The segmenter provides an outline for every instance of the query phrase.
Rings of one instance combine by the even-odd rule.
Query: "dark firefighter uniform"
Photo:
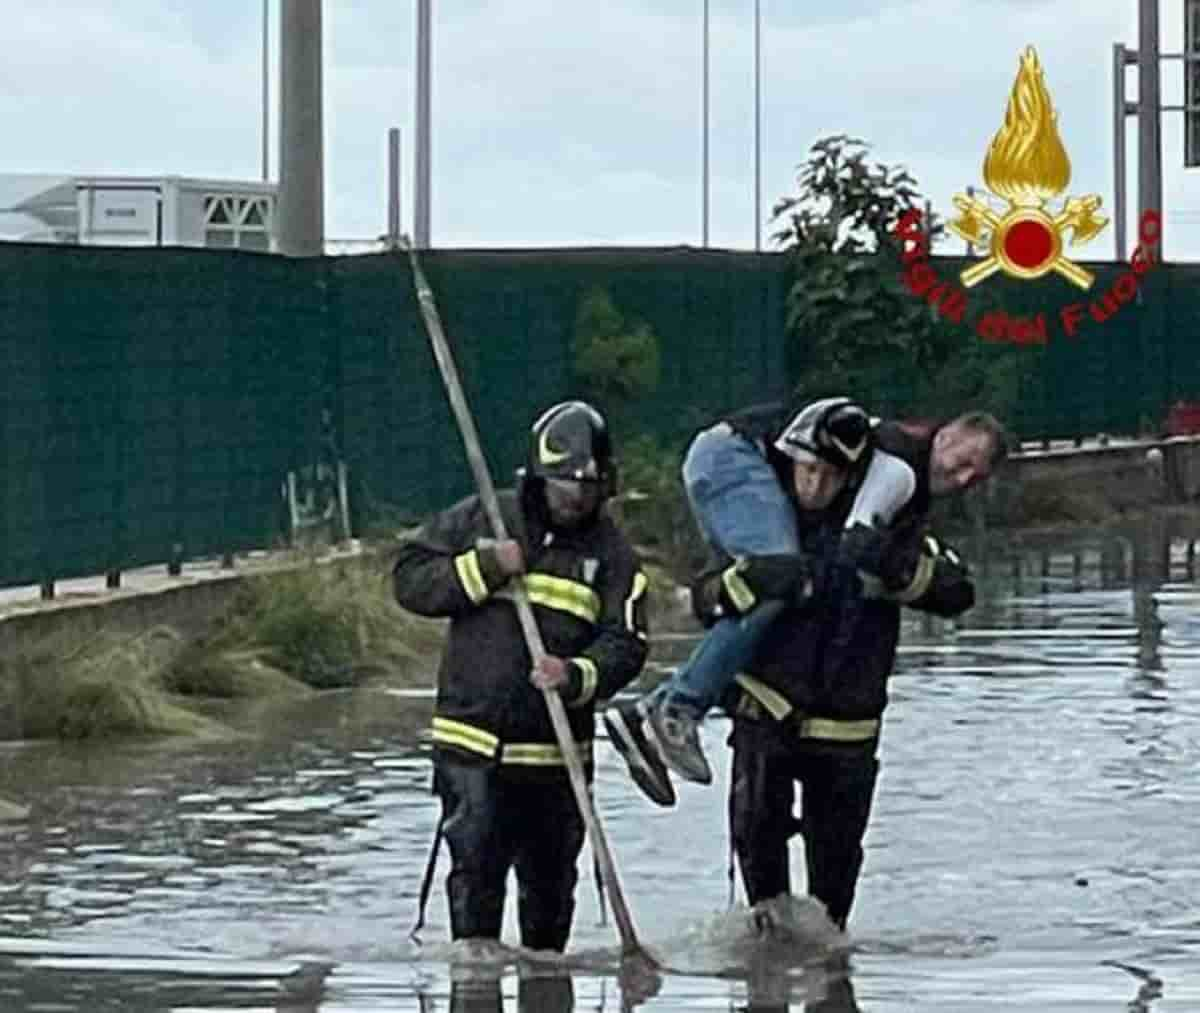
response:
[[[730,742],[734,752],[729,808],[732,840],[750,904],[790,891],[788,840],[798,830],[805,842],[808,893],[822,901],[834,923],[845,928],[863,859],[862,841],[868,822],[878,770],[877,745],[899,634],[901,604],[951,618],[974,604],[974,588],[959,555],[927,533],[929,438],[917,439],[891,423],[875,427],[876,447],[910,464],[914,479],[912,494],[890,529],[868,551],[859,546],[848,556],[846,543],[856,533],[841,531],[854,491],[847,490],[822,514],[796,513],[814,593],[801,597],[766,631],[754,658],[725,702],[734,719]],[[751,608],[760,595],[745,561],[721,560],[700,576],[693,589],[693,601],[701,621]],[[792,814],[796,781],[802,786],[802,817],[797,823]]]
[[[451,618],[448,639],[440,666],[433,728],[434,788],[443,803],[443,830],[453,859],[447,887],[453,938],[500,937],[507,871],[517,870],[520,936],[526,948],[563,950],[573,917],[576,864],[585,833],[542,693],[530,683],[531,662],[508,584],[522,579],[548,654],[567,659],[568,682],[560,690],[572,734],[591,781],[595,701],[613,695],[638,675],[647,653],[646,582],[629,542],[601,506],[585,523],[568,529],[552,526],[536,466],[513,489],[500,492],[499,503],[509,537],[521,543],[526,573],[507,579],[485,549],[491,530],[478,497],[469,497],[435,517],[402,544],[394,570],[394,592],[401,606],[422,615]]]

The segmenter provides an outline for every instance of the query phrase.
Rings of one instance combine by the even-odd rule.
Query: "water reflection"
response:
[[[746,982],[747,1002],[731,1007],[737,1013],[847,1013],[862,1013],[856,1001],[848,957],[834,959],[813,970],[807,980],[807,996],[801,1000],[793,998],[796,992],[795,981],[780,973],[768,951],[758,955],[747,967]]]
[[[576,1008],[574,987],[569,974],[552,977],[519,977],[516,990],[517,1010],[521,1013],[573,1013]],[[505,1013],[500,979],[474,979],[468,978],[452,981],[449,1007],[450,1013]]]

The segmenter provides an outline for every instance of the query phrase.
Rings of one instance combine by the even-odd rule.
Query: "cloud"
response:
[[[615,0],[603,6],[535,0],[458,0],[433,6],[433,229],[435,242],[490,246],[586,243],[699,243],[701,220],[701,0]],[[1101,193],[1112,203],[1110,56],[1113,41],[1136,42],[1133,5],[1058,0],[851,0],[822,4],[762,0],[762,207],[793,189],[793,172],[816,137],[844,131],[870,140],[879,160],[908,165],[938,206],[946,209],[954,192],[980,180],[983,153],[1003,114],[1022,48],[1037,46],[1073,166],[1072,191]],[[260,170],[260,5],[246,0],[133,0],[107,5],[71,0],[33,5],[0,0],[7,36],[0,71],[0,114],[7,126],[0,171],[174,174],[258,179]],[[402,128],[404,223],[411,223],[414,134],[415,0],[328,0],[324,3],[326,220],[331,238],[372,238],[384,230],[387,134],[391,126]],[[710,114],[711,242],[747,248],[754,236],[754,99],[753,2],[710,0]],[[1163,127],[1166,193],[1180,211],[1197,199],[1180,166],[1178,114],[1168,114]],[[271,0],[271,93],[277,102],[279,0]],[[1164,49],[1178,48],[1179,15],[1170,4],[1163,14]],[[1200,254],[1200,227],[1182,225],[1173,234]],[[1164,70],[1164,98],[1178,101],[1178,74]],[[272,114],[269,139],[275,166],[278,123]]]
[[[259,115],[252,95],[257,94],[258,69],[247,57],[253,48],[245,38],[226,48],[200,43],[193,23],[166,4],[143,2],[110,6],[64,3],[24,6],[20,17],[6,19],[5,59],[0,70],[0,113],[8,127],[2,170],[96,173],[174,173],[194,175],[254,175]]]

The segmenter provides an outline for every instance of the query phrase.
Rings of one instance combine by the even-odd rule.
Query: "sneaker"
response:
[[[627,763],[630,776],[645,795],[658,805],[667,807],[675,805],[676,797],[668,771],[654,746],[649,742],[644,732],[644,719],[635,702],[609,706],[604,712],[603,719],[610,741]]]
[[[697,731],[698,721],[675,708],[660,703],[652,708],[646,718],[647,736],[658,748],[663,760],[669,768],[688,780],[705,785],[712,783],[712,771],[700,746]]]

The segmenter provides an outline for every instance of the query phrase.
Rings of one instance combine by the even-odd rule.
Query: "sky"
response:
[[[433,0],[431,240],[436,247],[635,246],[702,245],[702,0]],[[1068,194],[1099,194],[1111,215],[1113,188],[1111,44],[1137,45],[1135,0],[761,0],[761,237],[769,250],[771,207],[794,190],[795,169],[816,139],[843,132],[869,141],[875,160],[907,166],[938,211],[948,213],[954,193],[982,184],[982,157],[1003,116],[1024,46],[1036,46],[1073,168]],[[256,180],[262,176],[262,0],[0,0],[5,29],[0,56],[0,173],[167,175]],[[324,0],[325,233],[330,240],[371,240],[386,231],[388,130],[402,131],[402,228],[411,231],[415,94],[416,0]],[[753,250],[756,237],[754,177],[754,0],[710,0],[710,246]],[[1200,262],[1200,169],[1182,169],[1182,115],[1171,111],[1163,119],[1165,257]],[[276,175],[279,2],[270,0],[270,176]],[[1184,0],[1160,0],[1163,51],[1182,49]],[[1163,102],[1182,102],[1182,63],[1168,60],[1162,70]],[[1128,120],[1129,195],[1136,207],[1136,120]],[[1089,245],[1085,259],[1109,259],[1114,252],[1112,225]],[[1128,69],[1128,96],[1136,97],[1136,69]],[[941,252],[961,252],[962,241],[952,237]]]

